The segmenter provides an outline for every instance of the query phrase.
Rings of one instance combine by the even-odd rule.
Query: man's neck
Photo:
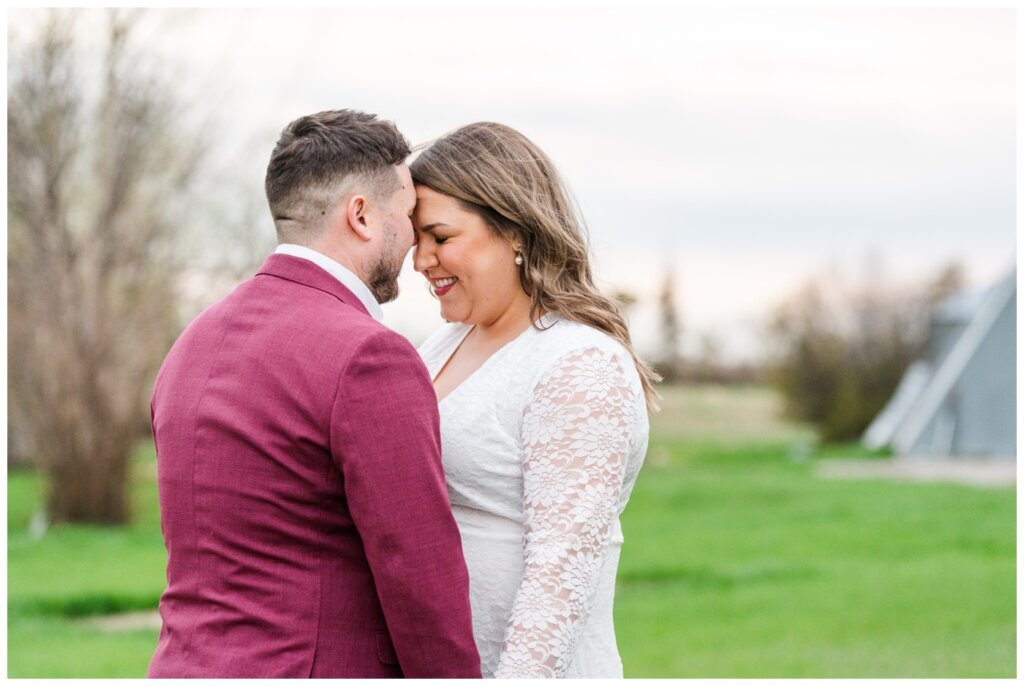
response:
[[[366,279],[361,267],[361,263],[342,246],[330,241],[320,241],[313,244],[292,243],[318,252],[342,266],[355,275],[366,284]]]

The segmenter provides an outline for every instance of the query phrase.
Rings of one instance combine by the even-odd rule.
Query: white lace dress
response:
[[[531,327],[502,348],[440,402],[442,457],[450,496],[469,571],[474,633],[485,677],[622,677],[613,624],[613,597],[622,536],[619,517],[627,501],[646,453],[649,425],[641,383],[629,353],[615,339],[595,329],[548,315],[541,320],[547,331]],[[472,327],[450,323],[433,334],[419,350],[434,379]]]

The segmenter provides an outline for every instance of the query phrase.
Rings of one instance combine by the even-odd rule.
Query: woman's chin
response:
[[[441,306],[441,317],[447,322],[452,323],[456,322],[461,323],[465,323],[465,313],[461,312],[454,308]]]

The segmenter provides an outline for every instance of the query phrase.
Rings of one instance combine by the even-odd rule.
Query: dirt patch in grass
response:
[[[971,458],[897,457],[886,459],[867,460],[859,459],[828,459],[820,461],[816,466],[815,472],[818,477],[834,479],[872,479],[877,478],[910,481],[958,483],[981,487],[1013,487],[1016,482],[1016,460],[1011,458]]]
[[[112,632],[154,629],[160,630],[163,622],[157,610],[148,611],[131,612],[92,617],[82,621],[102,631]]]

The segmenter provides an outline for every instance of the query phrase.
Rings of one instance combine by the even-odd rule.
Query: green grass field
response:
[[[819,480],[812,476],[813,461],[838,452],[815,450],[811,432],[777,420],[775,396],[765,389],[664,389],[665,411],[654,418],[649,455],[623,519],[625,537],[616,603],[617,637],[627,677],[1015,677],[1015,491],[940,484]],[[75,526],[52,527],[40,541],[29,537],[29,522],[40,501],[40,481],[33,473],[15,472],[8,476],[8,670],[11,677],[142,677],[156,642],[155,630],[106,631],[95,627],[94,616],[154,607],[164,584],[164,557],[156,505],[155,470],[151,452],[143,451],[137,462],[133,490],[137,516],[134,525],[121,529]],[[843,456],[859,452],[846,446]]]

